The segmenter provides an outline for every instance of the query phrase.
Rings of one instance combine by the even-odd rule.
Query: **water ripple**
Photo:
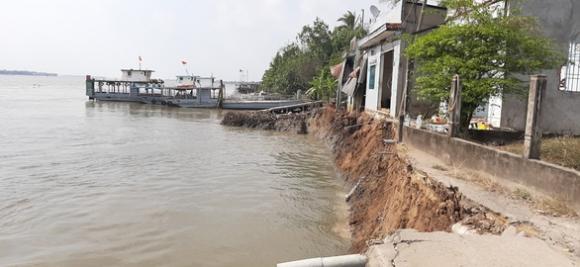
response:
[[[0,131],[0,241],[0,266],[271,266],[283,260],[344,253],[349,242],[332,230],[345,214],[338,206],[342,201],[342,185],[337,177],[329,151],[321,144],[306,137],[266,132],[226,128],[219,125],[220,111],[187,110],[121,103],[85,102],[82,77],[27,78],[0,77],[0,124],[9,126]],[[44,84],[38,88],[30,88],[23,84]],[[7,88],[1,84],[18,84]]]

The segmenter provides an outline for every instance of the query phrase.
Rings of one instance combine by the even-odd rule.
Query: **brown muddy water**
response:
[[[224,127],[219,124],[221,115],[220,111],[179,109],[122,103],[92,103],[84,98],[84,77],[30,77],[0,76],[0,266],[272,266],[278,262],[318,256],[327,256],[346,253],[350,244],[347,234],[339,230],[346,226],[346,208],[343,203],[343,184],[337,176],[330,151],[324,145],[310,137]]]

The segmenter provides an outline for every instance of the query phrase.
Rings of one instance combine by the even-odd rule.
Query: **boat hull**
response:
[[[295,100],[279,100],[273,101],[275,100],[251,101],[230,101],[226,100],[223,104],[223,109],[242,110],[261,110],[293,105],[304,103],[303,101]]]
[[[219,108],[219,103],[217,99],[212,99],[201,102],[197,99],[183,99],[161,96],[149,96],[125,94],[107,93],[97,93],[92,98],[98,101],[129,102],[133,102],[147,104],[171,106],[185,108]],[[298,100],[271,100],[249,101],[242,101],[224,100],[222,107],[223,109],[240,110],[261,110],[292,105],[300,104],[305,102]]]

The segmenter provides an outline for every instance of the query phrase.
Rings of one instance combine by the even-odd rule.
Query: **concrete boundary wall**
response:
[[[526,160],[522,156],[502,151],[489,147],[457,138],[452,138],[439,134],[413,128],[405,127],[403,134],[404,142],[408,145],[437,157],[452,165],[488,173],[496,177],[499,181],[504,180],[532,188],[538,192],[563,201],[577,209],[580,209],[580,172],[538,160]]]

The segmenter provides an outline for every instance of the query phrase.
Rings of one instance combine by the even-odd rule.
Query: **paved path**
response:
[[[386,239],[384,244],[372,247],[368,253],[369,260],[368,267],[375,267],[394,266],[399,267],[422,266],[458,266],[483,267],[491,266],[495,267],[532,266],[542,267],[546,266],[573,267],[575,263],[558,251],[553,250],[544,242],[538,239],[532,239],[509,234],[502,236],[463,236],[456,234],[438,232],[434,233],[419,233],[413,230],[401,230]]]
[[[453,170],[454,167],[448,166],[440,159],[413,148],[408,148],[408,154],[416,170],[423,172],[444,184],[458,187],[460,192],[472,200],[508,217],[511,223],[522,222],[532,224],[540,232],[538,238],[527,238],[517,234],[512,226],[502,237],[494,236],[463,236],[451,233],[417,233],[413,231],[403,230],[386,239],[384,245],[375,246],[369,250],[372,266],[391,266],[391,260],[396,257],[395,266],[549,266],[580,266],[580,220],[570,218],[559,218],[542,215],[532,209],[529,204],[524,201],[513,199],[503,194],[492,192],[470,182],[454,178],[449,171],[443,169]],[[521,186],[502,182],[501,185],[510,188],[517,188]]]

